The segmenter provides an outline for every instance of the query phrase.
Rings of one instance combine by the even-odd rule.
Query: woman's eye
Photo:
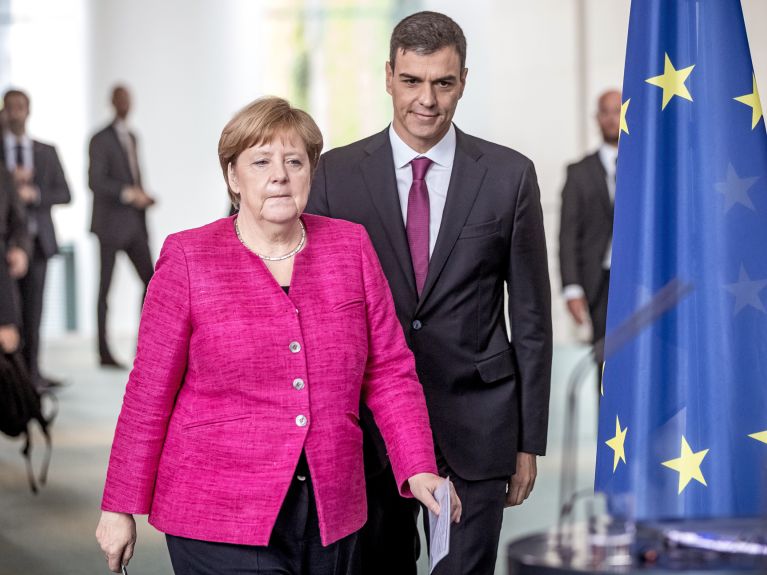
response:
[[[289,161],[288,159],[288,164],[294,167],[298,167],[302,166],[302,162],[300,160],[296,159],[290,159]]]
[[[252,164],[260,167],[268,164],[268,161],[264,159],[258,159],[260,160],[255,160]]]

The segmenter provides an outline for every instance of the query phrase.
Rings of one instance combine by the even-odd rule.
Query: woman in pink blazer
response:
[[[361,225],[302,214],[323,143],[320,131],[308,115],[278,98],[263,98],[245,107],[225,127],[219,143],[219,157],[231,200],[241,208],[238,215],[167,237],[143,307],[136,359],[126,389],[112,449],[97,536],[112,571],[119,572],[132,556],[135,539],[134,514],[149,514],[149,522],[165,534],[176,574],[270,573],[354,574],[355,533],[367,520],[359,410],[360,399],[368,405],[383,433],[402,496],[414,496],[436,513],[440,509],[432,494],[439,484],[428,417],[412,354],[406,346],[386,281],[369,238]],[[453,520],[460,517],[460,501],[453,499]]]

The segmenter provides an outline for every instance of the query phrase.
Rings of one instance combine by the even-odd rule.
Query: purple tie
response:
[[[413,180],[409,193],[408,199],[406,228],[416,282],[417,290],[420,297],[427,275],[429,260],[429,223],[430,217],[428,189],[424,178],[432,162],[429,158],[419,157],[411,161]]]

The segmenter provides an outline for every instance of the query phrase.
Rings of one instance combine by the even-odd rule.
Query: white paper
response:
[[[432,573],[436,565],[449,553],[450,531],[451,504],[450,499],[450,481],[448,477],[434,492],[434,496],[440,507],[440,512],[439,516],[435,515],[432,511],[429,511],[430,555],[430,573]]]

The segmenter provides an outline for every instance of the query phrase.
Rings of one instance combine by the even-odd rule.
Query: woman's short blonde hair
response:
[[[218,147],[218,156],[230,199],[233,205],[239,206],[239,196],[232,191],[228,179],[228,166],[236,162],[240,154],[252,146],[271,142],[275,136],[287,132],[294,132],[301,138],[308,154],[312,176],[318,163],[323,144],[322,134],[311,116],[302,110],[291,107],[287,100],[276,97],[264,97],[255,100],[239,111],[227,124],[222,131]]]

